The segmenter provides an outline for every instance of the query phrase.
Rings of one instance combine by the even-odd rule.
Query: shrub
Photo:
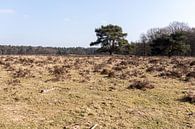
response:
[[[164,71],[160,73],[159,75],[160,77],[164,77],[167,78],[165,77],[176,79],[181,79],[182,77],[182,73],[179,71]]]
[[[52,68],[49,72],[54,75],[56,76],[63,75],[65,72],[65,70],[63,66],[54,66],[53,69]]]
[[[114,71],[110,71],[108,74],[108,77],[111,78],[116,77],[116,75]]]
[[[49,73],[53,75],[55,78],[51,80],[54,81],[58,81],[66,79],[70,79],[71,77],[71,75],[68,75],[69,71],[63,66],[61,66],[55,65],[57,66],[52,66],[54,67],[49,69]]]
[[[190,66],[194,66],[195,65],[195,61],[192,61],[190,64]]]
[[[186,101],[193,103],[195,102],[195,91],[191,91],[187,92],[187,94],[183,99]]]
[[[28,77],[32,76],[30,70],[26,69],[21,69],[21,68],[13,72],[12,76],[15,78],[21,78]]]
[[[148,89],[152,89],[155,87],[151,84],[150,83],[150,82],[146,80],[140,81],[142,80],[136,80],[131,84],[130,85],[128,88],[129,89],[137,89],[144,90]]]
[[[195,78],[195,72],[190,72],[185,76],[191,78]]]
[[[108,75],[110,71],[107,69],[103,69],[101,73],[103,75]]]

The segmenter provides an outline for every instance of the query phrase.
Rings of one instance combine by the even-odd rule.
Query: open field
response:
[[[165,57],[131,57],[127,56],[99,57],[63,57],[41,56],[0,56],[0,128],[11,129],[25,129],[29,128],[48,129],[89,129],[97,124],[96,129],[167,129],[171,128],[178,129],[182,129],[195,128],[195,105],[192,100],[186,98],[189,91],[195,90],[195,58],[174,57],[169,59]]]

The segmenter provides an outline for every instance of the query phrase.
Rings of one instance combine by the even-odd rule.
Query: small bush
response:
[[[128,62],[124,61],[122,61],[121,60],[120,65],[124,65],[124,66],[128,65]]]
[[[160,73],[159,75],[160,77],[164,77],[167,78],[165,77],[176,79],[181,79],[182,77],[182,73],[179,71],[164,71]]]
[[[187,102],[194,103],[195,101],[195,91],[190,91],[186,93],[188,94],[181,100],[185,100],[185,102]]]
[[[116,76],[115,72],[111,71],[108,73],[108,77],[111,78],[117,77]]]
[[[105,65],[106,64],[98,64],[94,66],[94,68],[93,72],[97,72],[95,73],[100,72],[101,72]]]
[[[101,73],[103,75],[108,75],[110,71],[107,69],[103,69]]]
[[[64,66],[60,66],[56,65],[57,66],[52,66],[54,67],[49,69],[49,73],[55,77],[55,78],[51,80],[53,81],[58,81],[66,79],[70,79],[71,77],[72,76],[68,76],[69,71],[67,70],[66,69]]]
[[[26,69],[21,69],[21,68],[13,72],[12,76],[15,78],[21,78],[28,77],[32,76],[30,70]]]
[[[195,78],[195,72],[190,72],[185,76],[191,78]]]
[[[148,89],[152,89],[155,87],[151,84],[150,83],[150,82],[146,80],[140,81],[141,80],[136,80],[127,88],[130,89],[137,89],[144,90]]]
[[[53,69],[50,70],[50,73],[56,76],[63,75],[65,72],[65,70],[63,66],[54,66]]]
[[[192,61],[190,64],[190,66],[194,66],[195,65],[195,61]]]

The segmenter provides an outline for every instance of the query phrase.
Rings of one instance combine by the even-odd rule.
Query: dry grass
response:
[[[40,129],[89,129],[97,124],[96,129],[141,129],[146,129],[191,128],[195,128],[195,116],[194,93],[185,91],[193,91],[195,85],[195,81],[194,70],[195,72],[194,58],[174,57],[170,59],[165,57],[150,57],[146,58],[140,57],[117,56],[109,57],[74,57],[30,56],[1,56],[0,59],[0,123],[0,128],[13,129],[25,129],[29,128]],[[191,97],[190,101],[183,101],[184,96]],[[141,89],[150,88],[146,90],[132,90],[135,88]],[[128,89],[130,85],[132,89]]]

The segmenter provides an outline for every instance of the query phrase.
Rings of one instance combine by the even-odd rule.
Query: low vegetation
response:
[[[195,128],[195,93],[195,78],[194,74],[195,68],[195,58],[179,57],[147,57],[125,56],[68,56],[64,57],[58,56],[0,56],[0,81],[1,85],[0,90],[0,128],[17,128],[21,129],[32,128],[46,129],[44,128],[61,129],[76,129],[91,128],[95,127],[96,129],[103,128],[146,128],[150,129],[179,128]]]

